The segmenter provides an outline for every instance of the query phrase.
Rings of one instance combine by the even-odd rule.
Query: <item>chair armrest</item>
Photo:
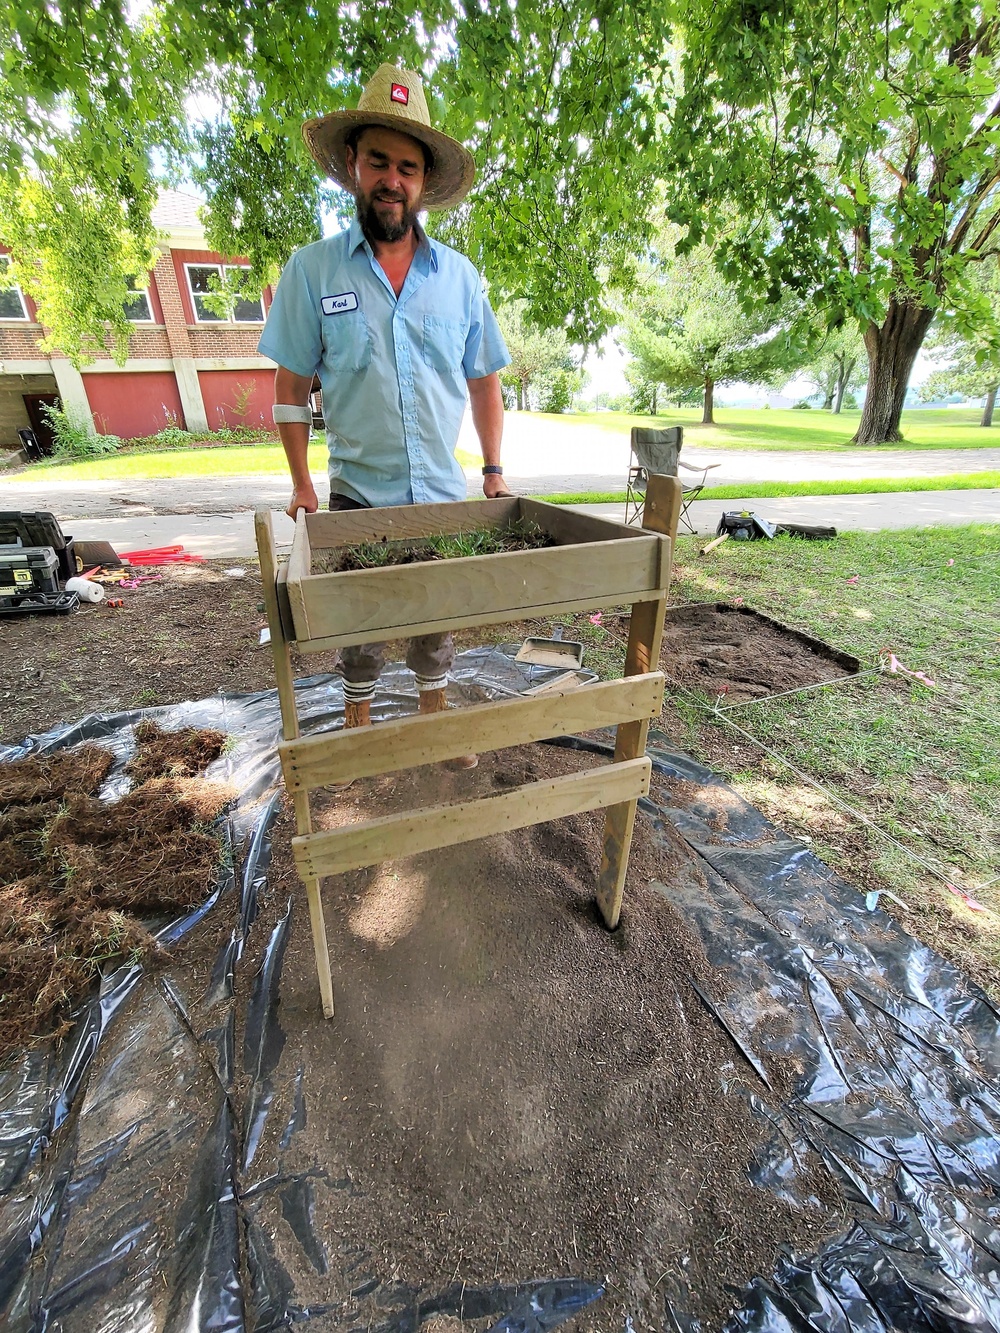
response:
[[[722,463],[715,463],[707,465],[694,465],[678,460],[678,466],[692,472],[701,472],[705,473],[709,470],[719,467]]]

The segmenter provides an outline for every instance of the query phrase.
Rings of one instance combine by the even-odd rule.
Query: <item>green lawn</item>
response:
[[[185,478],[207,476],[238,476],[258,474],[287,474],[287,464],[283,450],[279,444],[267,445],[234,445],[109,455],[96,459],[72,463],[44,463],[14,474],[21,481],[32,475],[42,481],[63,483],[68,481]],[[309,451],[310,470],[315,473],[326,473],[327,452],[325,443],[312,442]],[[473,466],[479,460],[470,453],[460,450],[456,454],[461,467]],[[0,489],[5,477],[0,472]]]
[[[699,497],[706,501],[744,498],[749,499],[831,495],[846,495],[1000,488],[1000,470],[989,470],[980,472],[948,474],[927,477],[878,478],[816,481],[797,483],[770,482],[712,487],[706,487]],[[547,494],[534,497],[559,505],[572,505],[625,503],[626,491],[608,492],[583,492]]]
[[[843,412],[838,416],[818,410],[808,411],[716,408],[714,426],[700,425],[701,408],[671,409],[655,417],[609,412],[555,415],[533,414],[560,423],[570,421],[620,434],[629,432],[633,426],[651,427],[684,426],[686,443],[692,448],[703,447],[738,450],[854,450],[859,447],[848,444],[860,421],[860,412]],[[880,450],[905,449],[943,449],[1000,447],[1000,429],[979,427],[980,408],[965,407],[956,409],[910,410],[903,413],[901,426],[905,439],[902,444],[877,446]]]

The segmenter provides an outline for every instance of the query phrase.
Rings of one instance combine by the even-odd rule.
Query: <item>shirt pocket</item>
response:
[[[425,314],[423,322],[422,355],[427,364],[439,371],[461,373],[466,341],[466,327],[463,322]]]
[[[362,372],[371,364],[373,350],[371,334],[363,310],[349,312],[326,317],[323,329],[326,364],[332,372],[345,374]]]

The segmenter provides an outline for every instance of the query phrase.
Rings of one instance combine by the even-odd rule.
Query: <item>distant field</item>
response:
[[[608,412],[595,412],[547,417],[543,414],[531,414],[562,423],[577,422],[619,434],[634,426],[651,427],[683,426],[689,445],[734,450],[857,450],[849,442],[860,422],[860,412],[843,412],[838,416],[818,410],[715,409],[716,425],[700,425],[701,408],[672,409],[655,417]],[[864,446],[889,451],[896,449],[971,449],[1000,447],[1000,427],[983,429],[979,426],[980,408],[966,407],[959,409],[911,410],[903,414],[901,426],[905,441],[898,445]]]

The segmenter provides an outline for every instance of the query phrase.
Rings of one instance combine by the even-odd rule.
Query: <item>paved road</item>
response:
[[[252,510],[259,506],[282,511],[290,494],[288,482],[278,474],[174,480],[47,482],[44,472],[30,470],[8,477],[0,476],[0,509],[49,510],[78,538],[106,539],[122,550],[180,542],[192,551],[225,557],[253,554]],[[505,474],[514,491],[539,493],[622,489],[628,469],[628,436],[588,424],[563,425],[516,413],[508,415],[504,446]],[[687,431],[683,457],[691,461],[721,464],[709,473],[710,484],[736,484],[767,480],[797,481],[863,477],[933,475],[1000,468],[1000,447],[980,450],[867,450],[847,453],[750,451],[737,453],[697,449],[696,430]],[[768,519],[834,524],[839,528],[878,529],[1000,520],[1000,491],[963,491],[767,500],[703,501],[691,509],[699,532],[713,532],[722,510],[754,509]],[[278,542],[290,542],[291,522],[281,518],[277,523]],[[469,469],[469,495],[481,495],[481,480],[476,469]],[[475,441],[466,422],[461,443],[474,452]],[[594,511],[621,517],[622,506],[603,506]],[[321,496],[325,491],[325,477],[316,477]]]

